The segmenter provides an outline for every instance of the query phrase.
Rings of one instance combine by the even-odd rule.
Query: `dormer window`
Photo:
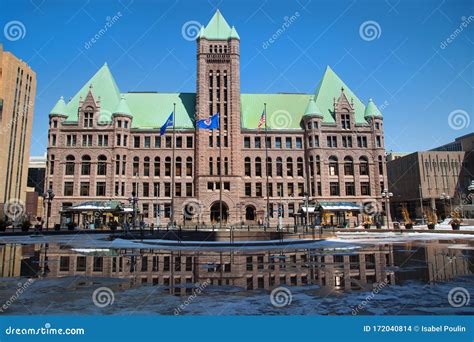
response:
[[[341,124],[343,129],[350,129],[350,115],[348,114],[342,114],[341,117]]]
[[[93,114],[92,107],[91,109],[90,107],[86,109],[86,112],[84,112],[84,127],[93,127]]]

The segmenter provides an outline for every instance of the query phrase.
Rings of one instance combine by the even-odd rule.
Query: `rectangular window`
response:
[[[252,186],[251,183],[245,183],[245,196],[246,196],[250,197],[251,195],[251,190]]]
[[[266,146],[268,149],[272,148],[272,142],[271,137],[267,137],[266,140]]]
[[[300,137],[296,137],[296,148],[298,149],[302,149],[302,138]]]
[[[340,194],[339,187],[339,183],[337,182],[330,182],[330,195],[333,196],[339,196]]]
[[[77,256],[76,261],[76,271],[78,272],[82,272],[86,271],[86,257],[84,256]]]
[[[282,147],[282,141],[281,137],[276,137],[275,140],[275,147],[279,149],[283,148]]]
[[[90,188],[90,183],[88,182],[81,182],[80,185],[80,196],[89,196]]]
[[[337,148],[337,137],[335,136],[327,136],[327,147]]]
[[[285,141],[285,145],[287,149],[291,149],[292,147],[292,138],[290,137],[286,137]]]
[[[189,136],[187,137],[186,138],[186,147],[189,148],[193,148],[193,137]]]
[[[250,148],[250,137],[244,137],[244,148]]]
[[[97,182],[96,185],[96,196],[106,196],[106,182]]]
[[[192,183],[186,183],[186,195],[187,197],[191,197],[192,195],[192,189],[193,191]]]
[[[262,191],[262,183],[256,183],[256,196],[259,197],[263,196]]]
[[[64,196],[73,196],[73,192],[74,182],[64,182],[64,190],[63,192]]]
[[[348,196],[355,196],[355,186],[353,182],[346,182],[345,185],[345,195]]]
[[[176,148],[182,148],[183,142],[183,141],[182,137],[176,137]]]
[[[155,136],[154,138],[154,142],[155,148],[161,148],[161,137],[159,136]]]
[[[134,148],[140,148],[140,136],[135,136],[133,137],[134,143]]]
[[[146,148],[150,148],[151,146],[151,137],[149,136],[145,136],[144,139],[144,147]]]
[[[255,148],[261,148],[261,138],[259,137],[255,137]]]
[[[165,139],[165,147],[168,148],[172,148],[172,138],[170,136],[166,136]]]
[[[61,272],[65,272],[69,271],[69,260],[70,260],[69,256],[60,256],[60,270]]]
[[[361,185],[361,195],[364,196],[370,196],[370,183],[368,182],[361,182],[360,187]]]

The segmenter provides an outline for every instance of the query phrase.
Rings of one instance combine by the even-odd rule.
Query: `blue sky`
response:
[[[192,22],[206,24],[218,7],[230,24],[235,26],[241,38],[241,92],[286,92],[313,93],[326,66],[330,65],[365,104],[372,97],[384,114],[386,150],[409,151],[430,149],[473,131],[474,119],[474,34],[474,3],[468,0],[398,1],[326,1],[322,0],[272,1],[183,1],[120,0],[114,1],[5,0],[2,5],[0,24],[3,29],[0,38],[5,48],[30,64],[37,74],[37,93],[31,151],[32,156],[45,153],[47,141],[48,113],[62,94],[68,100],[107,61],[121,91],[195,91],[195,42],[185,39],[181,30]],[[25,29],[23,38],[13,40],[3,30],[10,21],[20,21]],[[114,15],[119,17],[98,41],[86,48],[87,43]],[[281,35],[276,32],[292,16],[296,17]],[[274,34],[278,36],[273,43],[265,44]],[[450,35],[453,41],[445,43]]]

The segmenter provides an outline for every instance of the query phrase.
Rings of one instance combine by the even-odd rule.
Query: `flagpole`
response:
[[[175,111],[176,105],[177,104],[173,103],[173,124],[172,145],[172,155],[171,170],[172,174],[171,191],[171,216],[172,228],[174,228],[175,222],[174,200],[175,194]]]
[[[266,193],[267,197],[266,220],[266,225],[268,230],[270,226],[270,217],[269,208],[270,210],[269,201],[269,184],[268,155],[268,145],[267,124],[267,120],[266,103],[264,103],[264,109],[265,129],[265,159],[266,181]]]
[[[219,223],[219,228],[221,231],[222,227],[222,213],[223,209],[222,198],[222,190],[223,186],[222,179],[222,169],[223,164],[222,155],[222,139],[220,117],[220,112],[218,116],[219,122],[219,161],[220,159],[219,167],[219,171],[218,169],[219,175],[220,190],[219,195],[219,208],[220,212]]]

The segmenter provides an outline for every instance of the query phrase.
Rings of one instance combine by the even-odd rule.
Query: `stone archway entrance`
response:
[[[250,205],[246,207],[245,212],[245,218],[246,222],[249,222],[254,223],[256,220],[256,209],[254,206]]]
[[[221,214],[220,211],[220,203],[221,202],[217,201],[211,205],[210,212],[210,220],[212,224],[217,223],[220,221]],[[222,221],[223,223],[227,223],[228,219],[229,211],[227,204],[224,202],[222,202]]]

